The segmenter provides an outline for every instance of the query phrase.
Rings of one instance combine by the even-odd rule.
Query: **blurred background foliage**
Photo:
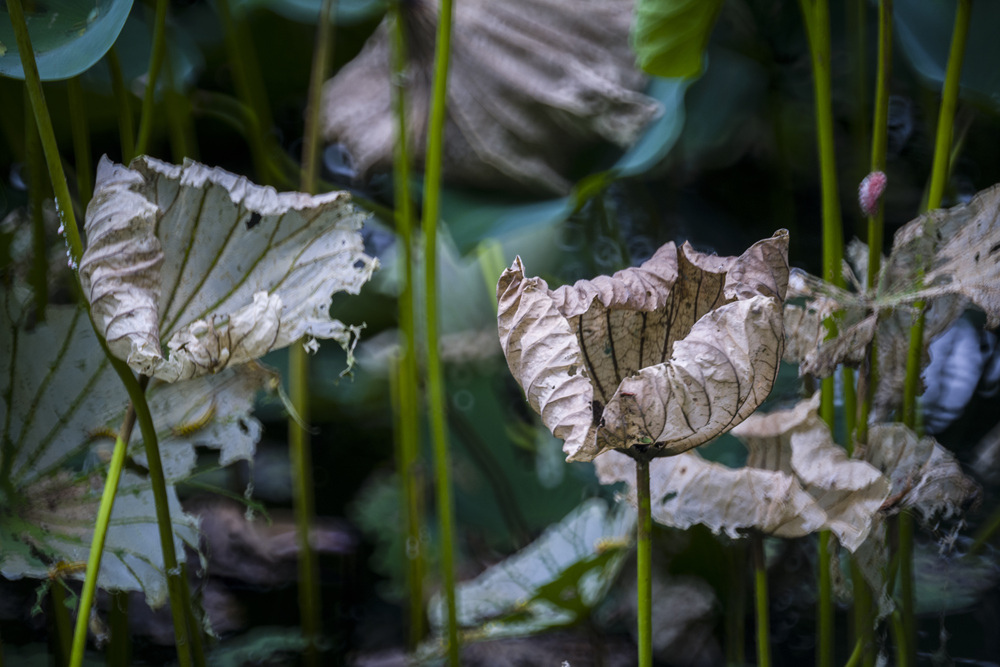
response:
[[[441,244],[442,355],[445,361],[458,525],[459,580],[468,579],[531,541],[590,497],[612,498],[613,490],[599,487],[590,464],[566,464],[560,446],[528,408],[503,359],[496,336],[494,288],[499,272],[519,253],[529,271],[557,285],[642,263],[665,241],[689,239],[699,250],[733,254],[782,227],[791,230],[791,263],[818,275],[821,255],[819,185],[808,50],[798,3],[773,0],[732,0],[722,3],[698,79],[652,79],[646,92],[663,104],[663,113],[625,153],[611,148],[591,153],[572,195],[534,201],[517,192],[501,195],[447,188]],[[401,608],[406,550],[400,527],[401,500],[395,463],[389,363],[396,339],[397,251],[388,173],[357,183],[335,146],[326,152],[324,177],[330,187],[348,188],[377,213],[365,230],[369,251],[379,256],[384,267],[359,297],[336,297],[331,311],[342,320],[367,323],[352,377],[340,378],[346,360],[334,346],[324,346],[314,359],[310,386],[317,515],[347,519],[342,530],[358,538],[351,549],[323,556],[324,607],[332,654],[341,657],[404,644]],[[245,0],[228,4],[255,56],[274,125],[257,128],[238,96],[218,3],[180,0],[170,3],[167,60],[150,153],[171,161],[189,157],[254,177],[253,141],[261,139],[275,168],[274,185],[289,190],[296,181],[317,3],[307,0]],[[935,118],[955,3],[896,0],[896,50],[892,75],[886,221],[888,234],[917,215],[930,171]],[[834,6],[832,18],[836,147],[846,234],[864,236],[855,187],[867,172],[875,45],[874,6],[856,0]],[[1000,39],[1000,4],[975,4],[956,131],[956,153],[946,206],[1000,181]],[[957,659],[996,660],[1000,647],[994,628],[1000,610],[995,559],[946,562],[948,575],[930,576],[934,536],[926,536],[928,560],[921,560],[922,651],[928,655],[939,643],[938,624],[955,637],[946,647]],[[811,547],[771,544],[776,571],[774,644],[788,665],[803,660],[812,648]],[[121,161],[119,115],[105,58],[83,73],[84,110],[70,105],[65,81],[51,81],[45,86],[60,146],[69,155],[73,114],[86,113],[92,161],[104,154]],[[11,213],[29,203],[25,169],[25,107],[22,82],[0,77],[0,260],[7,262],[18,230]],[[717,604],[706,616],[710,639],[722,643],[722,607],[734,601],[722,543],[701,529],[684,534],[660,531],[664,571],[708,582]],[[275,509],[290,504],[284,412],[274,401],[258,407],[267,428],[253,472],[258,500]],[[152,4],[139,1],[129,10],[114,47],[129,89],[129,110],[136,120],[149,59]],[[340,0],[337,12],[333,72],[355,57],[382,17],[386,3],[370,0]],[[966,464],[996,419],[996,393],[976,392],[940,437]],[[288,624],[280,610],[294,606],[294,583],[266,589],[233,576],[229,587],[242,590],[242,629]],[[586,626],[613,635],[629,632],[621,608],[628,590],[613,596]],[[739,466],[743,448],[726,436],[703,451],[707,457]],[[241,493],[249,471],[208,471],[200,478]],[[794,368],[784,368],[773,400],[792,398],[800,391]],[[276,631],[270,653],[288,650],[288,636]],[[60,31],[79,30],[97,18],[88,13]],[[997,486],[987,483],[985,509],[995,507]],[[0,24],[7,61],[17,50]],[[111,3],[97,2],[99,18],[112,17]],[[23,620],[2,607],[7,626]],[[278,354],[266,361],[281,369],[286,359]],[[189,123],[168,123],[172,113]]]

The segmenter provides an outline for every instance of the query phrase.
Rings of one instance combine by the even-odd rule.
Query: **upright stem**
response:
[[[153,494],[165,571],[170,599],[174,602],[170,606],[179,665],[189,667],[192,663],[190,648],[187,617],[191,612],[182,604],[185,599],[184,588],[187,584],[182,578],[182,572],[177,559],[166,485],[155,428],[144,391],[149,379],[144,376],[138,381],[125,363],[109,355],[112,364],[125,386],[136,412],[136,416],[143,439],[143,443],[147,460],[149,480]]]
[[[57,208],[69,250],[70,264],[76,269],[83,251],[82,242],[76,222],[73,205],[58,149],[50,116],[47,107],[23,11],[21,0],[8,0],[7,5],[18,47],[25,78],[25,84],[37,126],[55,197]]]
[[[272,124],[270,109],[260,80],[259,67],[255,52],[251,44],[245,21],[233,17],[228,0],[217,0],[216,5],[223,27],[228,58],[231,66],[237,95],[246,107],[251,110],[256,127],[251,128],[248,138],[255,170],[259,181],[266,184],[274,180],[266,147],[266,142],[262,137],[271,132]]]
[[[425,633],[423,606],[423,584],[425,565],[421,539],[423,518],[422,485],[419,464],[420,427],[419,388],[414,300],[413,205],[410,193],[410,163],[407,126],[406,69],[407,52],[403,11],[399,1],[392,4],[392,60],[393,102],[396,124],[393,179],[396,229],[402,251],[400,261],[403,272],[398,304],[401,353],[398,366],[397,386],[397,439],[399,447],[399,471],[403,492],[406,540],[407,584],[409,593],[408,646],[412,651],[422,639]]]
[[[66,597],[63,581],[58,577],[54,577],[51,581],[51,586],[49,592],[49,602],[52,617],[54,621],[58,650],[58,658],[61,664],[68,662],[72,637],[69,618],[69,614],[66,604]]]
[[[961,73],[971,14],[971,0],[959,0],[955,21],[937,126],[934,158],[927,204],[928,211],[940,207],[949,171],[955,110],[957,105]],[[912,555],[913,549],[913,518],[903,512],[899,517],[899,563],[903,644],[899,650],[909,664],[915,664],[916,648],[916,629]],[[904,424],[913,430],[917,426],[917,393],[919,389],[924,342],[925,305],[922,301],[914,304],[917,313],[911,328],[903,396],[902,416]]]
[[[652,663],[652,540],[652,529],[649,459],[641,455],[636,458],[636,480],[638,513],[637,532],[637,570],[636,581],[637,593],[638,661],[639,667],[651,667]]]
[[[321,631],[321,606],[317,560],[310,535],[314,519],[314,503],[311,455],[309,434],[303,424],[309,423],[309,366],[307,353],[303,345],[296,344],[289,347],[289,377],[291,402],[302,419],[302,424],[289,420],[289,441],[294,483],[296,524],[299,547],[299,602],[302,630],[306,643],[305,663],[309,665],[319,665],[318,645]],[[319,129],[318,124],[321,87],[326,75],[331,40],[330,19],[334,2],[330,0],[323,0],[317,25],[317,33],[310,76],[301,173],[301,189],[315,195],[318,181]]]
[[[141,111],[139,132],[135,150],[139,156],[147,153],[150,139],[152,132],[156,85],[166,52],[166,16],[169,0],[157,0],[150,63]]]
[[[441,556],[442,576],[446,603],[449,664],[455,667],[459,664],[459,646],[454,566],[453,506],[450,465],[446,428],[443,374],[439,353],[437,275],[437,227],[439,215],[444,132],[447,98],[447,80],[450,61],[452,17],[452,0],[442,0],[439,12],[432,100],[426,157],[423,218],[425,270],[427,371],[428,395],[441,541]]]
[[[85,211],[92,196],[93,184],[93,173],[90,152],[90,142],[85,99],[80,81],[80,75],[67,80],[67,89],[69,108],[73,110],[70,116],[71,128],[74,148],[75,166],[78,193],[81,209]]]
[[[834,137],[832,111],[831,74],[830,20],[827,0],[800,0],[809,42],[813,76],[818,148],[822,190],[823,249],[823,268],[825,281],[838,286],[842,285],[841,267],[843,255],[842,226],[834,149]],[[829,573],[830,561],[827,545],[830,538],[829,531],[820,531],[818,560],[819,578],[817,665],[821,667],[831,667],[833,658],[834,616],[832,589]],[[832,376],[821,381],[821,416],[832,431],[834,427],[834,382]],[[835,334],[836,322],[827,321],[831,336]]]
[[[84,657],[90,612],[94,602],[98,577],[106,539],[117,491],[127,452],[127,445],[134,427],[136,414],[130,402],[113,449],[105,483],[105,487],[98,510],[83,587],[79,602],[71,652],[70,667],[81,667]]]
[[[770,649],[769,610],[769,601],[766,564],[763,545],[763,537],[758,533],[754,533],[751,537],[751,548],[753,552],[755,588],[757,639],[757,667],[770,667],[771,661]]]
[[[113,92],[118,108],[118,118],[122,163],[127,164],[136,156],[133,129],[133,120],[130,99],[130,94],[124,82],[122,71],[116,48],[113,45],[106,55]]]
[[[107,648],[106,656],[109,667],[125,667],[130,664],[129,603],[129,591],[113,591],[111,595],[109,617],[110,641]]]

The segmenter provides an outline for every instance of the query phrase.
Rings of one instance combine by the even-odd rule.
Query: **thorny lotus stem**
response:
[[[9,0],[7,6],[18,47],[25,78],[25,84],[37,126],[55,197],[58,212],[68,246],[71,265],[77,269],[83,251],[82,242],[77,225],[72,201],[63,169],[50,116],[45,100],[40,78],[24,16],[21,0]]]
[[[841,268],[843,253],[842,227],[834,150],[834,140],[831,91],[831,73],[830,20],[827,0],[800,0],[809,43],[813,75],[818,147],[822,189],[823,257],[824,277],[830,284],[842,286]],[[828,667],[832,666],[834,632],[834,607],[829,570],[831,565],[826,545],[830,537],[829,531],[819,531],[819,577],[817,666]],[[834,377],[822,379],[820,414],[832,431],[834,426]],[[836,323],[828,320],[829,336],[834,336]]]
[[[129,93],[124,82],[122,71],[116,48],[112,46],[106,56],[109,69],[113,93],[118,107],[118,120],[122,162],[127,165],[135,156],[135,149],[133,131],[133,120]]]
[[[169,0],[157,0],[153,37],[149,68],[141,110],[139,132],[135,150],[139,156],[147,153],[153,125],[154,115],[156,85],[166,52],[166,16]]]
[[[67,91],[69,107],[74,112],[70,114],[72,137],[74,148],[75,167],[78,193],[81,209],[85,211],[92,196],[93,182],[89,135],[85,100],[80,81],[80,75],[67,80]]]
[[[447,613],[447,633],[449,664],[458,667],[460,653],[457,618],[454,566],[453,506],[449,455],[446,428],[443,376],[439,352],[437,274],[436,266],[437,227],[440,210],[440,197],[444,132],[447,98],[447,82],[450,60],[453,0],[442,0],[439,10],[432,99],[426,155],[423,220],[426,339],[428,397],[441,539],[441,566]]]
[[[762,535],[755,532],[750,538],[754,564],[756,621],[757,631],[757,667],[770,667],[771,663],[770,649],[769,610],[769,600],[766,565]]]
[[[404,16],[399,1],[392,4],[392,60],[393,102],[396,124],[393,179],[396,228],[402,250],[400,262],[403,270],[402,283],[398,300],[398,317],[401,351],[396,374],[397,441],[399,449],[398,469],[403,491],[402,496],[406,538],[407,586],[409,595],[408,646],[412,651],[424,637],[423,586],[425,563],[421,539],[423,518],[422,485],[419,464],[420,429],[419,388],[414,303],[413,206],[410,191],[410,170],[406,106],[406,50]]]
[[[652,667],[652,526],[650,488],[649,459],[644,455],[636,456],[636,479],[638,515],[637,528],[637,573],[636,577],[637,597],[638,653],[639,667]]]
[[[107,473],[104,492],[98,509],[84,581],[79,602],[71,652],[70,667],[79,667],[83,663],[90,613],[94,601],[101,562],[117,490],[127,453],[127,445],[134,427],[136,414],[131,402],[127,409],[115,443]]]

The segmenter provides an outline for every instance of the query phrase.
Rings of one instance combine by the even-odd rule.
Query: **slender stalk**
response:
[[[450,61],[453,0],[442,0],[439,12],[435,57],[432,104],[428,132],[424,189],[423,229],[425,269],[427,377],[429,407],[441,540],[441,554],[442,576],[447,610],[448,662],[454,667],[459,664],[459,646],[454,566],[454,524],[450,466],[446,427],[443,374],[439,353],[437,274],[437,227],[439,215],[444,132],[447,98],[447,80]]]
[[[114,446],[105,481],[105,487],[98,510],[83,587],[81,592],[72,644],[70,666],[79,667],[83,663],[90,613],[95,598],[97,582],[106,539],[118,487],[125,461],[128,442],[134,427],[136,414],[131,402],[127,409]]]
[[[48,189],[45,160],[38,131],[30,109],[28,107],[25,120],[25,141],[26,173],[29,187],[28,194],[28,207],[31,223],[32,253],[32,263],[28,275],[28,282],[32,289],[38,320],[44,321],[48,301],[49,255],[44,216],[44,203]],[[30,106],[25,98],[25,107]]]
[[[637,580],[638,663],[640,667],[652,667],[652,661],[652,528],[649,462],[648,458],[640,455],[636,460],[637,501],[638,511],[637,534]]]
[[[834,137],[832,111],[831,72],[830,19],[827,0],[800,0],[809,42],[813,77],[818,149],[822,191],[823,249],[823,272],[827,282],[839,286],[843,284],[841,269],[843,254],[843,237],[834,148]],[[829,552],[827,547],[830,536],[829,531],[820,531],[819,539],[818,566],[819,570],[817,624],[817,666],[832,667],[834,632],[834,614]],[[832,431],[834,427],[834,380],[830,377],[821,381],[821,416]],[[836,322],[827,321],[830,337],[836,333]]]
[[[164,100],[172,153],[175,163],[182,163],[185,158],[199,160],[198,142],[192,118],[190,101],[175,88],[175,79],[170,58],[165,58],[166,77],[170,84],[167,88]]]
[[[254,163],[254,169],[260,182],[268,184],[274,181],[263,135],[270,132],[273,124],[266,96],[263,91],[263,85],[260,81],[259,66],[244,21],[235,19],[231,11],[229,0],[217,0],[216,7],[223,27],[228,59],[232,69],[235,89],[238,97],[252,113],[254,127],[249,128],[247,139],[251,147],[251,157]]]
[[[60,665],[68,662],[72,638],[72,634],[66,600],[65,590],[62,580],[57,577],[52,580],[50,591],[50,608],[55,627]]]
[[[744,622],[746,603],[746,583],[747,553],[745,541],[741,540],[732,543],[726,550],[729,575],[729,581],[726,593],[727,597],[725,609],[726,621],[725,639],[726,663],[727,667],[743,667],[745,663],[745,645]]]
[[[423,606],[423,582],[426,567],[421,538],[423,521],[422,480],[419,463],[420,430],[419,395],[419,381],[414,304],[413,205],[410,193],[410,170],[406,104],[406,48],[404,18],[399,1],[392,4],[392,36],[393,104],[396,121],[393,179],[396,229],[402,250],[401,263],[403,273],[398,305],[401,353],[398,365],[397,438],[399,445],[399,469],[405,506],[407,575],[407,585],[409,594],[408,645],[412,651],[423,638],[425,633]]]
[[[149,68],[144,96],[141,109],[139,131],[135,149],[137,155],[142,155],[147,153],[153,125],[157,81],[166,53],[166,16],[169,0],[157,0],[154,28]]]
[[[82,242],[76,222],[73,206],[54,133],[24,16],[21,0],[8,0],[7,5],[18,48],[25,77],[25,83],[49,172],[57,207],[69,250],[70,262],[74,269],[78,266],[83,251]]]
[[[937,126],[934,157],[927,205],[928,211],[940,207],[949,172],[955,111],[957,104],[962,67],[971,14],[971,0],[959,0],[957,9]],[[902,632],[898,655],[914,665],[916,656],[916,629],[912,556],[913,550],[913,518],[905,512],[898,515],[899,547],[900,605]],[[911,328],[903,395],[902,422],[913,430],[917,426],[917,402],[924,345],[925,304],[921,301],[915,304],[916,314]]]
[[[122,158],[123,164],[128,164],[136,154],[135,149],[132,112],[130,100],[130,94],[124,82],[122,71],[116,48],[113,45],[106,55],[107,59],[114,97],[118,106],[118,119]]]
[[[189,572],[187,562],[180,564],[181,579],[184,584],[181,588],[182,604],[184,609],[189,610],[188,617],[188,629],[191,642],[191,647],[193,662],[196,667],[203,667],[207,664],[205,658],[203,637],[204,631],[203,615],[194,607],[189,584]]]
[[[763,544],[763,538],[758,532],[751,536],[751,548],[753,552],[754,567],[757,638],[757,667],[770,667],[771,663],[770,646],[769,613],[769,601],[767,575]]]
[[[86,106],[79,75],[67,80],[67,90],[69,107],[72,111],[70,118],[73,143],[78,194],[81,208],[84,212],[92,196],[93,186],[93,172],[90,151],[90,142]]]
[[[315,550],[310,537],[315,515],[310,441],[309,434],[303,424],[309,423],[309,359],[304,346],[296,344],[289,347],[289,377],[291,402],[303,421],[289,420],[289,443],[293,475],[294,501],[299,549],[299,603],[302,631],[306,644],[304,659],[307,665],[319,665],[319,643],[321,632],[321,606],[318,565]],[[331,45],[330,21],[334,5],[333,0],[323,0],[317,25],[316,41],[310,75],[300,185],[303,191],[315,195],[317,189],[319,156],[319,111],[321,87],[326,75]]]
[[[294,502],[299,552],[299,604],[302,632],[306,642],[305,663],[311,665],[318,664],[318,643],[320,627],[320,602],[318,592],[318,573],[314,550],[310,538],[314,514],[311,454],[308,431],[294,420],[289,420],[289,443],[293,480]],[[289,368],[290,400],[304,423],[308,423],[309,417],[308,362],[307,354],[302,344],[295,344],[289,347]]]
[[[110,667],[125,667],[130,664],[129,606],[129,595],[127,591],[114,591],[111,595],[111,605],[109,617],[110,642],[107,649],[107,662]]]
[[[170,606],[179,666],[188,667],[192,664],[189,641],[188,620],[189,610],[184,605],[186,583],[182,578],[182,572],[177,559],[168,502],[167,488],[164,476],[156,432],[144,392],[148,378],[144,376],[138,381],[125,363],[109,355],[113,366],[122,379],[136,412],[136,416],[143,439],[143,443],[147,460],[149,480],[153,494],[165,571],[170,599],[174,602]]]

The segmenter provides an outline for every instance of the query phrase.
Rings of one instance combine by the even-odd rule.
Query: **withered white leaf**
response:
[[[453,22],[452,56],[448,87],[444,169],[449,182],[485,189],[567,194],[571,185],[568,174],[580,154],[601,140],[625,147],[635,140],[643,126],[661,111],[658,103],[641,92],[647,78],[636,69],[628,41],[632,0],[510,0],[502,3],[471,0],[455,4]],[[323,87],[322,125],[325,140],[343,142],[351,153],[354,167],[362,176],[377,168],[391,169],[396,128],[392,108],[392,85],[405,85],[410,138],[415,161],[422,163],[432,82],[438,2],[428,1],[403,5],[409,63],[405,80],[393,82],[390,72],[390,27],[387,19],[371,37],[360,54]]]
[[[889,491],[889,481],[868,463],[848,459],[844,450],[836,445],[818,414],[818,393],[813,399],[801,402],[791,410],[752,416],[732,431],[750,449],[746,466],[736,469],[707,461],[695,452],[649,462],[653,519],[665,525],[682,529],[699,523],[735,538],[750,529],[781,537],[799,537],[824,529],[831,530],[845,547],[854,552],[865,540]],[[613,452],[600,456],[595,462],[602,483],[627,482],[629,501],[635,504],[635,465],[629,457]]]
[[[926,524],[936,519],[948,519],[962,514],[981,499],[981,491],[978,484],[963,473],[960,465],[953,455],[932,437],[919,437],[905,425],[897,423],[874,424],[869,431],[868,443],[863,457],[888,475],[892,485],[893,509],[912,508],[918,511]]]
[[[967,203],[950,208],[929,211],[901,228],[894,237],[893,249],[887,262],[883,279],[890,294],[897,286],[901,290],[917,276],[924,276],[907,299],[936,299],[949,296],[967,299],[986,312],[988,328],[1000,326],[1000,183],[981,191]]]
[[[27,327],[27,316],[9,290],[0,290],[0,347],[10,352],[0,356],[0,492],[4,509],[0,514],[0,574],[8,579],[46,578],[56,562],[86,562],[108,466],[94,452],[107,442],[107,425],[117,430],[129,398],[100,346],[84,309],[66,306],[49,306],[46,321]],[[152,490],[148,478],[126,471],[119,484],[119,492],[111,517],[98,583],[104,590],[143,590],[149,605],[156,607],[166,602],[167,588]],[[167,485],[167,497],[178,555],[183,559],[185,542],[197,546],[196,521],[182,511],[173,485]],[[83,571],[69,573],[70,578],[83,579]]]
[[[879,385],[874,399],[876,416],[884,419],[895,407],[903,385],[910,327],[914,317],[913,302],[927,301],[924,335],[924,357],[930,341],[945,330],[963,311],[970,302],[985,311],[989,327],[1000,325],[1000,185],[996,185],[977,194],[970,202],[947,209],[938,209],[925,213],[898,230],[894,237],[891,254],[884,263],[875,289],[867,294],[853,294],[806,275],[798,283],[800,294],[810,299],[805,312],[787,318],[796,328],[786,330],[786,338],[797,342],[787,347],[793,355],[789,360],[802,363],[801,372],[827,377],[839,363],[858,364],[863,356],[863,349],[877,334],[879,357]],[[822,337],[808,342],[816,333],[817,321],[837,310],[839,336],[827,341],[822,326],[818,330]],[[860,243],[855,243],[851,252],[856,258],[867,255]],[[839,308],[831,309],[828,302],[838,303]]]
[[[96,188],[86,219],[87,246],[81,262],[80,275],[95,321],[113,353],[126,360],[135,371],[170,382],[215,372],[246,362],[305,337],[332,338],[350,351],[357,330],[329,317],[330,296],[337,291],[357,293],[377,264],[364,254],[359,229],[365,215],[351,206],[348,193],[340,192],[314,196],[298,193],[276,193],[272,188],[255,186],[243,177],[191,162],[176,166],[141,156],[129,168],[101,159]]]
[[[542,278],[526,278],[519,257],[498,282],[498,330],[510,370],[549,429],[562,440],[569,460],[590,460],[609,449],[651,448],[654,455],[673,455],[709,441],[749,416],[769,393],[777,372],[782,350],[781,302],[787,288],[787,233],[782,229],[771,238],[758,242],[739,257],[719,257],[697,253],[687,243],[679,250],[672,242],[663,246],[642,266],[551,290]]]

